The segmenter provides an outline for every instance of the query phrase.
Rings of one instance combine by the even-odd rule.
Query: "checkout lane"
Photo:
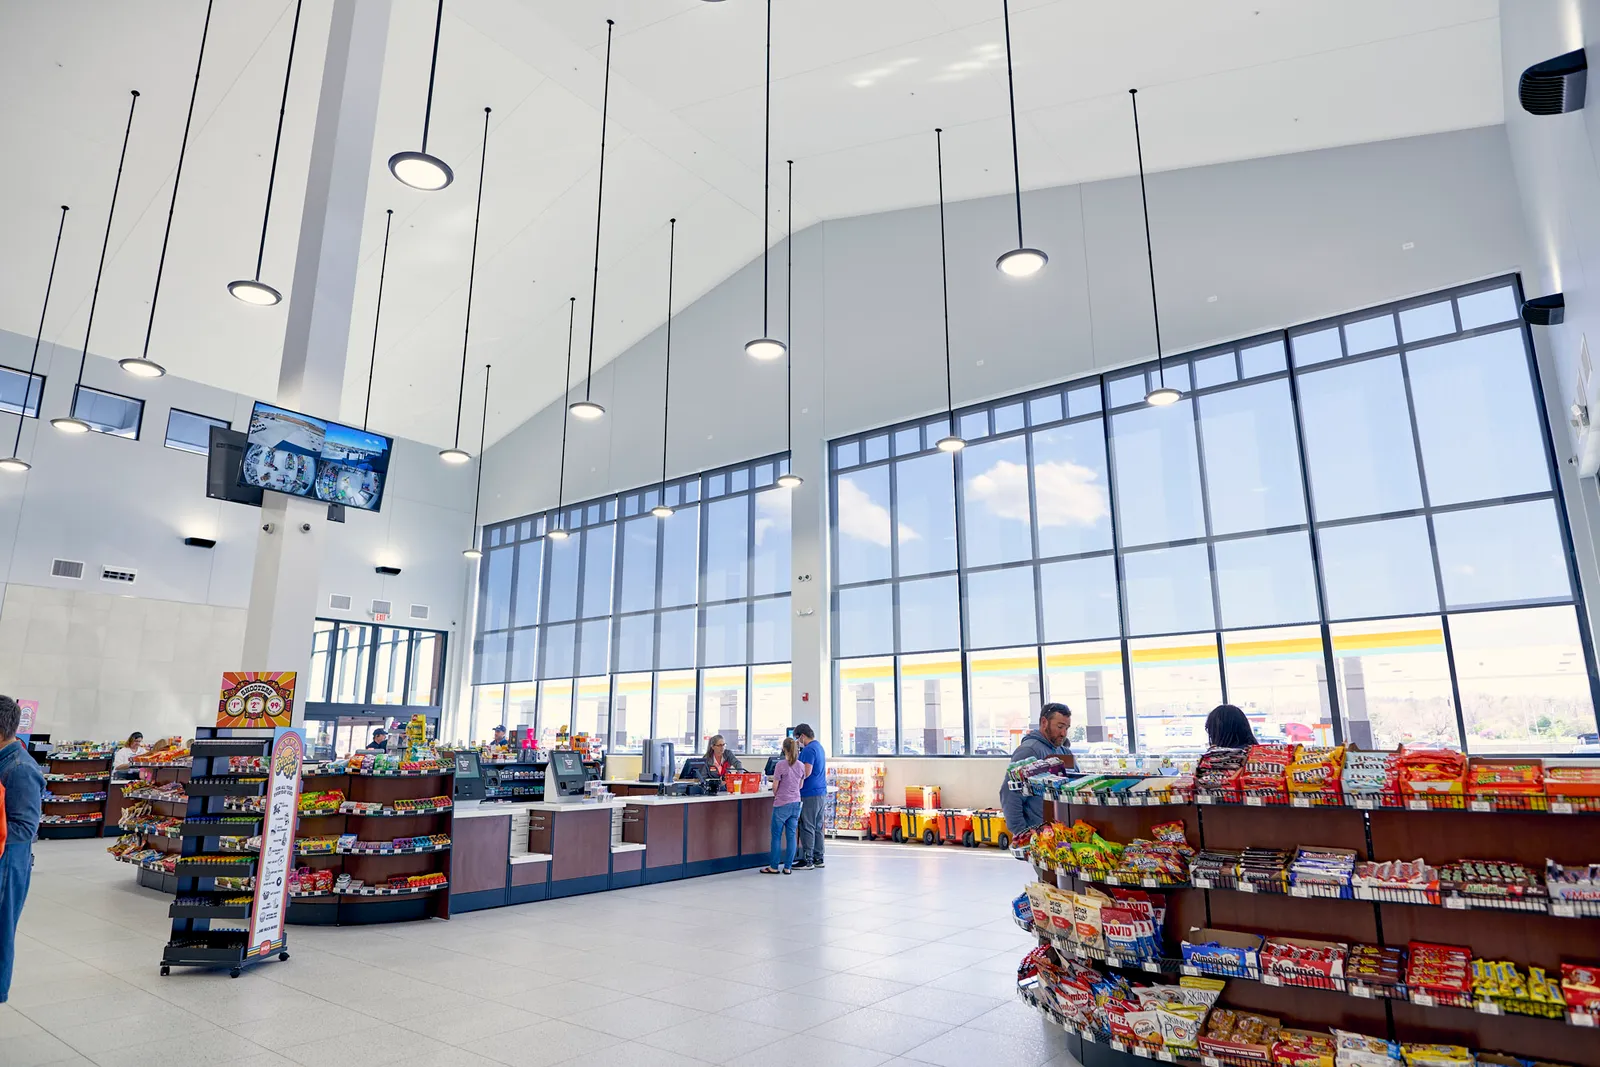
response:
[[[603,782],[614,794],[598,800],[586,794],[582,763],[574,767],[558,758],[566,754],[555,751],[544,782],[550,797],[532,802],[458,798],[455,810],[451,910],[455,913],[759,867],[767,861],[770,847],[771,790],[686,796],[683,784],[628,780]],[[740,784],[757,785],[760,775],[749,775]],[[705,789],[707,784],[697,781],[687,787]]]

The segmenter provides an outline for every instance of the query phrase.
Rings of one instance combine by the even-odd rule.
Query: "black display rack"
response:
[[[183,842],[176,868],[176,898],[170,906],[171,937],[163,952],[159,973],[169,976],[172,965],[229,969],[230,977],[238,978],[243,967],[272,957],[272,953],[250,954],[248,927],[212,927],[215,922],[248,924],[254,906],[250,903],[226,903],[235,897],[252,896],[254,891],[218,889],[217,877],[254,877],[260,864],[258,854],[224,849],[222,837],[251,837],[260,833],[265,815],[250,819],[236,811],[223,811],[227,797],[264,795],[268,772],[260,770],[231,771],[229,759],[238,756],[259,756],[264,766],[271,754],[273,735],[269,732],[200,727],[191,746],[193,765],[184,820],[179,832]],[[286,932],[276,945],[278,960],[288,960]]]

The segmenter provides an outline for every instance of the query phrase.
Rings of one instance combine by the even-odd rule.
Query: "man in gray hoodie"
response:
[[[8,1000],[15,955],[15,931],[29,887],[32,865],[32,846],[40,820],[45,781],[37,763],[17,736],[21,715],[19,704],[8,696],[0,695],[0,785],[3,789],[7,834],[4,848],[0,852],[0,1004]]]
[[[1032,758],[1070,754],[1066,738],[1071,725],[1071,711],[1066,705],[1059,703],[1047,703],[1041,708],[1038,727],[1028,732],[1011,756],[1011,762]],[[1012,838],[1043,823],[1043,798],[1028,795],[1012,790],[1003,782],[1000,792],[1000,806],[1005,816],[1008,832]]]

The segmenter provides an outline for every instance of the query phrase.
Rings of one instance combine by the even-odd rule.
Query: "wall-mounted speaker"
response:
[[[1564,293],[1555,293],[1550,295],[1532,298],[1525,301],[1521,309],[1521,316],[1528,324],[1538,326],[1549,326],[1560,325],[1564,320]]]
[[[1585,50],[1579,49],[1533,65],[1523,72],[1519,80],[1519,99],[1524,110],[1535,115],[1557,115],[1582,109],[1585,103],[1587,66]]]

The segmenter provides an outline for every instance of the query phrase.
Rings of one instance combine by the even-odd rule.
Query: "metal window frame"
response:
[[[231,420],[223,419],[175,407],[169,407],[169,417],[163,443],[163,447],[186,453],[205,456],[209,456],[209,445],[199,450],[172,444],[172,418],[176,413],[204,421],[208,426],[219,427],[231,430],[232,426]]]

